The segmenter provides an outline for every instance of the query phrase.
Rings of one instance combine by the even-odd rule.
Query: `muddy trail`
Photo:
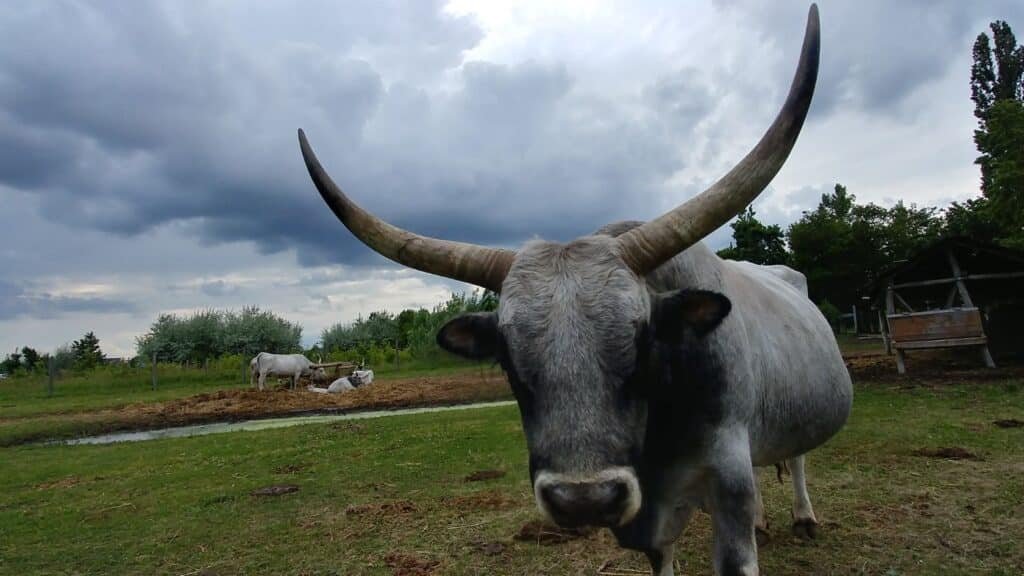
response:
[[[875,385],[908,388],[920,387],[935,388],[968,382],[975,383],[1014,380],[1024,381],[1024,362],[1005,358],[997,360],[997,368],[991,369],[984,366],[980,355],[972,350],[954,350],[917,351],[907,355],[907,373],[902,375],[897,372],[895,357],[881,353],[851,355],[844,359],[855,386],[870,386]]]

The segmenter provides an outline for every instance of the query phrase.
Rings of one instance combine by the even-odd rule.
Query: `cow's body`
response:
[[[829,325],[807,296],[803,275],[784,266],[765,266],[721,259],[699,242],[663,265],[646,278],[647,289],[653,294],[680,289],[702,289],[724,294],[732,303],[732,312],[703,340],[700,351],[659,350],[659,361],[673,364],[663,356],[683,354],[691,358],[683,370],[661,371],[652,387],[665,395],[651,401],[639,481],[645,498],[640,512],[630,524],[614,530],[623,545],[671,557],[671,545],[696,507],[714,512],[716,470],[734,466],[741,469],[726,474],[753,475],[752,467],[787,462],[792,473],[796,498],[792,512],[796,531],[811,531],[816,522],[804,484],[803,455],[832,437],[844,425],[852,403],[852,383]],[[621,223],[604,228],[601,232],[615,236],[639,223]],[[694,364],[705,365],[704,383],[686,382],[695,372]],[[755,524],[765,521],[754,483]],[[706,395],[680,392],[693,385],[706,386]],[[695,427],[692,416],[702,419],[701,425]]]
[[[292,377],[292,388],[294,388],[301,376],[312,376],[316,373],[322,375],[322,369],[315,369],[312,362],[302,354],[290,354],[284,355],[261,352],[250,361],[251,375],[251,382],[256,379],[260,390],[265,389],[265,380],[268,375]]]

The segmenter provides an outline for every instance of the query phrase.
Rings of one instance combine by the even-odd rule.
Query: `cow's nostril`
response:
[[[610,500],[610,504],[616,507],[621,507],[625,505],[629,497],[629,489],[626,483],[619,481],[613,481],[611,489],[612,495]]]
[[[575,483],[554,483],[543,485],[539,488],[540,497],[548,511],[556,522],[565,525],[594,524],[601,525],[617,525],[628,505],[630,497],[629,487],[625,482],[618,480]]]

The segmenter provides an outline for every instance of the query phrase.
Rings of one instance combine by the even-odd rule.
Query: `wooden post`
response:
[[[157,385],[157,353],[153,352],[151,360],[151,384],[152,390],[156,391]]]
[[[855,304],[851,306],[851,310],[853,322],[853,332],[856,336],[859,332],[858,327],[857,308]]]
[[[894,290],[892,278],[890,279],[886,294],[886,301],[887,317],[895,314]],[[905,354],[903,350],[894,346],[895,350],[898,373],[901,374],[905,374],[906,370],[905,363]]]
[[[48,396],[53,396],[54,383],[56,367],[55,358],[51,355],[48,360],[48,382],[47,386]]]
[[[947,257],[953,273],[958,291],[961,297],[964,307],[972,307],[974,306],[962,277],[961,270],[953,252],[951,249],[947,249]]]
[[[887,321],[884,314],[880,308],[878,314],[880,325],[880,330],[886,354],[891,356],[892,352],[891,340],[889,336]]]
[[[400,368],[399,349],[399,342],[397,336],[394,341],[395,347],[394,346],[395,354],[395,368],[397,372]]]
[[[969,308],[974,307],[973,302],[966,287],[959,264],[951,248],[947,250],[947,257],[956,282],[956,286],[964,306]],[[996,366],[987,345],[987,333],[986,336],[986,343],[980,346],[982,358],[987,368],[995,368]]]

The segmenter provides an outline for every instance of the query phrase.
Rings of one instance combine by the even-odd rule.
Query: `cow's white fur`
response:
[[[323,377],[322,367],[314,369],[311,361],[302,354],[291,354],[283,355],[261,352],[250,361],[251,374],[250,385],[253,379],[258,378],[258,389],[264,390],[267,375],[283,376],[291,376],[293,389],[301,376],[315,374]]]

